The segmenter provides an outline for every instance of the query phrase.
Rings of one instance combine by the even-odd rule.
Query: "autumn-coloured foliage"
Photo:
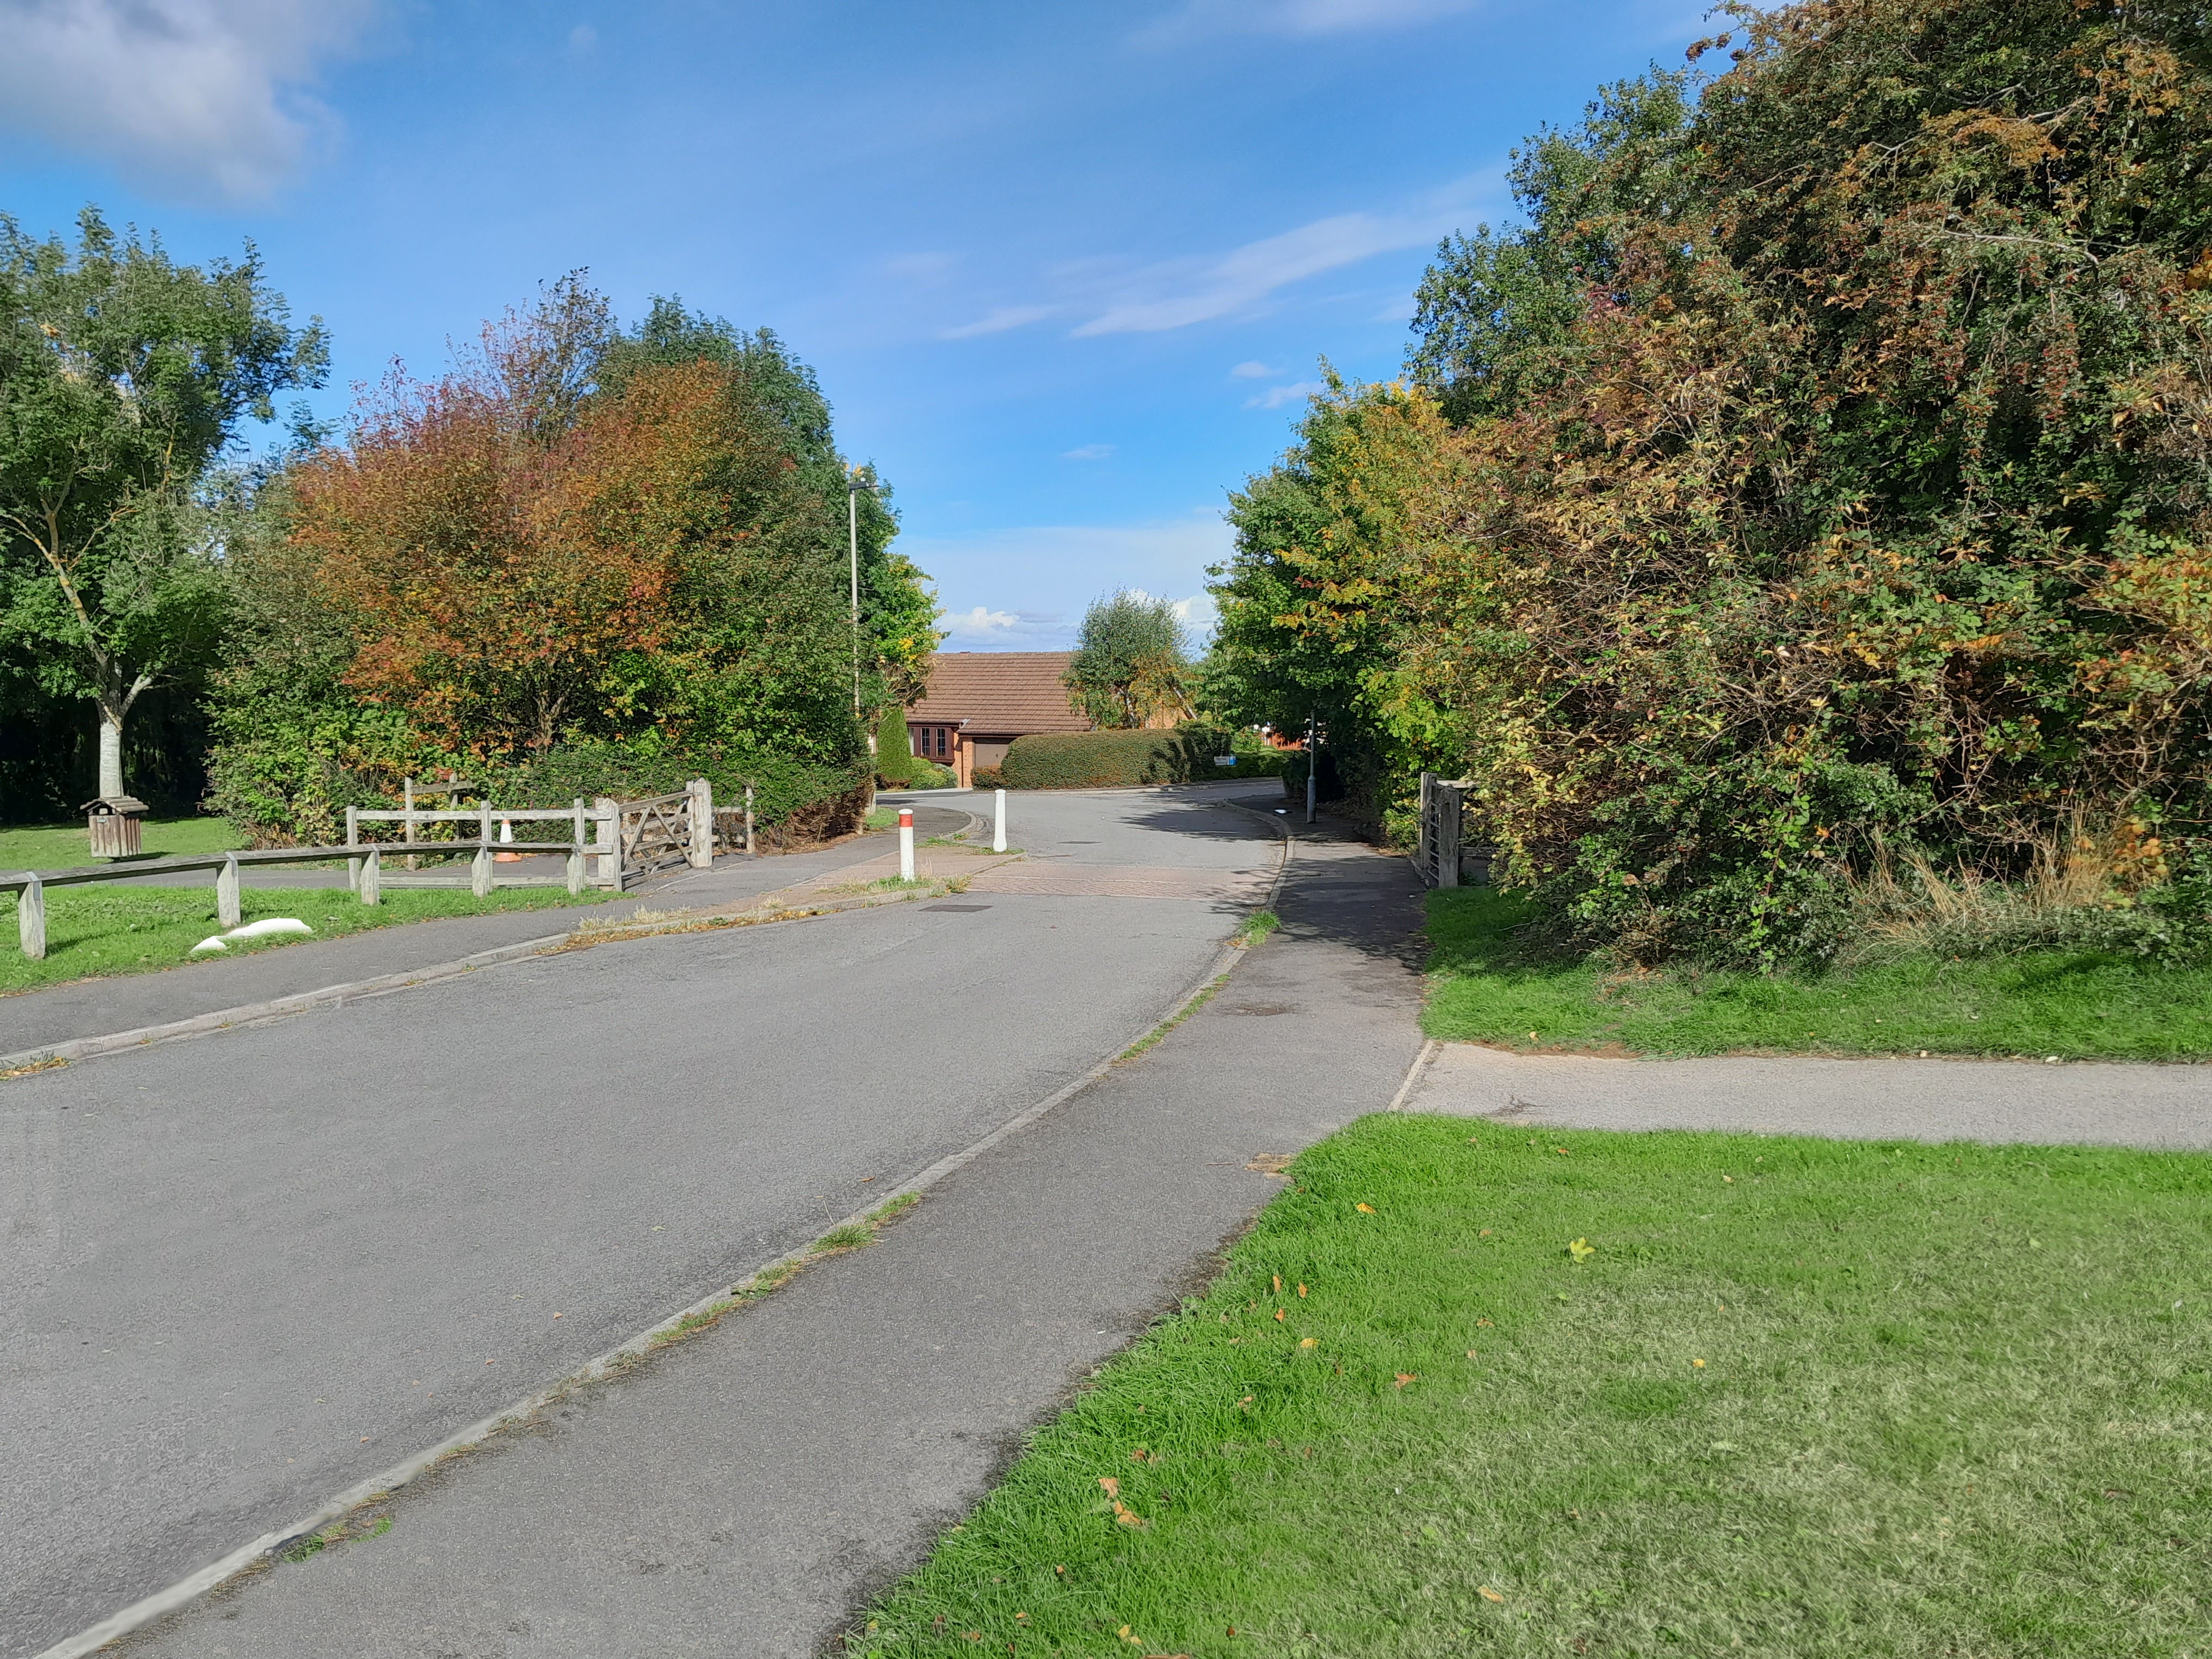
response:
[[[242,628],[220,707],[214,793],[225,811],[271,839],[323,830],[349,802],[380,799],[408,773],[459,765],[475,777],[592,785],[694,764],[734,788],[742,779],[781,797],[852,788],[866,751],[854,710],[855,639],[848,609],[847,471],[830,439],[828,406],[807,371],[769,334],[746,336],[661,301],[635,332],[617,333],[603,300],[572,277],[492,325],[448,374],[424,383],[395,370],[362,404],[346,441],[303,456],[261,489],[252,521],[230,550]],[[873,482],[863,495],[859,690],[866,709],[908,690],[939,638],[920,572],[887,549],[896,526]]]
[[[2089,823],[2168,844],[2164,884],[2117,872],[2111,902],[2165,902],[2182,890],[2212,811],[2212,87],[2193,10],[2060,1],[1827,0],[1735,17],[1735,66],[1701,88],[1667,76],[1610,89],[1577,133],[1548,133],[1522,153],[1516,175],[1529,228],[1449,243],[1422,293],[1415,388],[1340,389],[1319,402],[1287,464],[1239,497],[1240,552],[1224,580],[1224,640],[1247,684],[1322,706],[1386,814],[1422,764],[1474,778],[1484,828],[1559,916],[1639,961],[1686,951],[1767,958],[1832,947],[1855,882],[1899,855],[2006,873]]]

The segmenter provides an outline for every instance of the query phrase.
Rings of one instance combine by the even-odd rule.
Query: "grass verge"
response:
[[[0,894],[0,994],[81,978],[159,970],[197,960],[221,959],[302,941],[295,938],[245,942],[199,959],[188,957],[193,945],[219,930],[212,880],[191,888],[109,885],[52,889],[46,891],[48,956],[34,963],[16,950],[15,896]],[[605,896],[592,890],[575,899],[561,888],[499,889],[483,900],[460,890],[386,890],[379,907],[363,907],[346,888],[246,889],[240,895],[243,921],[288,915],[305,921],[323,939],[422,920],[500,911],[559,908],[598,902]]]
[[[1527,913],[1516,900],[1486,888],[1431,893],[1428,910],[1432,989],[1423,1022],[1429,1036],[1527,1049],[1630,1052],[1678,1056],[1746,1051],[2177,1060],[2212,1056],[2212,969],[2163,967],[2136,957],[2076,950],[2041,950],[1948,961],[1923,956],[1859,969],[1814,975],[1683,969],[1629,976],[1524,950],[1516,933]]]
[[[2212,1620],[2212,1465],[2202,1450],[2212,1407],[2212,1159],[2097,1149],[1900,1146],[1699,1134],[1543,1136],[1462,1120],[1375,1115],[1310,1150],[1206,1294],[1152,1330],[1035,1438],[1003,1483],[848,1638],[854,1655],[1504,1656],[2203,1656]]]
[[[0,869],[13,872],[27,869],[51,870],[118,861],[94,860],[88,853],[87,827],[82,818],[60,824],[0,828]],[[219,818],[195,816],[141,819],[142,843],[145,857],[185,856],[236,849],[245,842],[228,822]]]

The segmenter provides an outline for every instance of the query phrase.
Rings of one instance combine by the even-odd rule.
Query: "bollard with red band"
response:
[[[902,806],[899,809],[898,823],[900,860],[900,880],[910,883],[915,879],[914,846],[913,811],[910,806]]]

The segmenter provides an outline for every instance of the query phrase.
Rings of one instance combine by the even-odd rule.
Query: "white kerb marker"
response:
[[[900,880],[910,883],[915,879],[915,866],[913,812],[910,805],[899,808],[898,826],[900,857]]]
[[[994,791],[994,825],[993,848],[994,853],[1004,853],[1006,849],[1006,791],[1002,787]]]

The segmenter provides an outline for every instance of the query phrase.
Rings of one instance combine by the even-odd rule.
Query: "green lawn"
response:
[[[44,870],[80,866],[98,862],[88,853],[86,825],[82,819],[59,824],[0,828],[0,871],[16,872],[27,868]],[[203,816],[142,819],[142,842],[145,856],[179,856],[234,849],[244,843],[226,820]]]
[[[1374,1115],[1309,1152],[1207,1293],[1156,1328],[1043,1430],[994,1493],[871,1613],[850,1650],[862,1655],[1511,1656],[2206,1656],[2212,1638],[2212,1159],[2100,1150],[1899,1146],[1701,1134],[1528,1133],[1475,1121]]]
[[[187,956],[194,944],[219,931],[212,874],[204,885],[189,888],[103,885],[47,890],[48,956],[33,963],[18,951],[15,894],[0,895],[0,994],[90,976],[157,970],[198,959]],[[243,921],[286,915],[306,921],[320,939],[435,917],[598,902],[606,896],[593,890],[574,900],[562,887],[495,890],[487,899],[477,899],[465,890],[385,890],[379,907],[362,907],[346,888],[245,889],[240,892]],[[295,937],[231,946],[226,956],[305,942]]]
[[[2212,969],[2165,969],[2144,959],[2089,951],[2045,950],[1948,961],[1922,957],[1847,972],[1812,975],[1683,970],[1629,977],[1522,948],[1516,930],[1526,914],[1515,900],[1486,888],[1431,893],[1428,910],[1432,990],[1423,1023],[1430,1036],[1529,1049],[1604,1050],[1679,1055],[1760,1050],[1838,1054],[1909,1054],[2172,1060],[2212,1056]]]

